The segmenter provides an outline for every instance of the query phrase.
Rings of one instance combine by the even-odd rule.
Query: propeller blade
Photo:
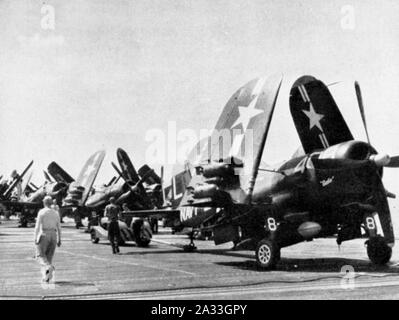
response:
[[[390,198],[395,199],[396,198],[396,194],[389,192],[391,191],[385,190],[386,192],[387,197]]]
[[[120,179],[122,177],[119,175],[114,182],[115,185]]]
[[[395,168],[399,168],[399,156],[394,156],[392,157],[391,157],[389,162],[385,167]]]
[[[367,126],[366,120],[364,106],[361,91],[359,84],[356,80],[354,84],[357,98],[359,108],[363,123],[366,134],[367,140],[367,141],[370,145],[370,141]]]
[[[51,183],[53,182],[53,181],[48,173],[44,170],[43,171],[46,182],[47,181]]]
[[[114,183],[116,179],[115,175],[108,183],[108,184],[105,185],[108,187]]]
[[[34,187],[32,188],[36,190],[40,188],[38,187],[32,182],[30,182],[29,185],[30,187]]]
[[[113,167],[117,172],[119,176],[120,177],[121,177],[125,180],[122,173],[118,167],[114,162],[111,162],[111,164]]]
[[[338,81],[334,82],[327,84],[327,87],[333,86],[337,84],[341,83],[341,81]]]

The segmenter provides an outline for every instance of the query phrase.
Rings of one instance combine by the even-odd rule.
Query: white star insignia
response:
[[[321,119],[324,118],[324,115],[316,113],[313,107],[312,103],[310,103],[310,110],[308,111],[306,110],[302,110],[309,119],[309,130],[310,130],[315,126],[319,128],[319,130],[323,132],[320,122]]]
[[[259,95],[256,95],[249,104],[248,106],[238,106],[239,113],[240,115],[234,123],[231,128],[235,127],[236,125],[241,124],[245,133],[249,125],[250,120],[254,117],[265,111],[259,109],[255,109],[255,108]]]
[[[122,166],[123,170],[126,171],[128,170],[128,167],[126,163],[124,161],[121,166]]]

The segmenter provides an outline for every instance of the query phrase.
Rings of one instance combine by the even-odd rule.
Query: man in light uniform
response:
[[[46,196],[43,200],[44,208],[39,211],[36,221],[35,232],[35,242],[39,261],[42,266],[42,282],[49,282],[51,279],[55,269],[52,262],[56,246],[57,244],[58,248],[61,244],[61,230],[59,214],[51,207],[53,203],[51,196]]]
[[[113,254],[116,254],[120,252],[118,243],[120,239],[120,230],[118,220],[120,218],[119,213],[120,215],[120,210],[119,206],[116,205],[114,197],[110,197],[110,204],[105,207],[105,211],[104,213],[106,217],[108,217],[109,222],[108,229],[108,236],[112,249]]]

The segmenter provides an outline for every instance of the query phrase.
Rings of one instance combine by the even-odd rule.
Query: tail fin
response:
[[[282,81],[282,77],[258,78],[249,82],[234,93],[225,106],[218,120],[214,130],[208,141],[208,155],[201,156],[201,163],[210,163],[207,165],[203,165],[199,168],[205,178],[214,181],[208,186],[200,185],[204,183],[198,180],[197,185],[202,190],[197,193],[208,197],[212,190],[220,189],[215,185],[223,174],[223,179],[228,178],[233,181],[229,188],[234,191],[228,191],[229,195],[234,203],[245,203],[251,201],[253,189],[272,117]]]
[[[87,161],[83,167],[78,177],[75,182],[71,183],[69,188],[67,197],[63,200],[65,205],[72,205],[81,206],[85,204],[97,175],[105,156],[105,151],[101,150],[93,154]]]

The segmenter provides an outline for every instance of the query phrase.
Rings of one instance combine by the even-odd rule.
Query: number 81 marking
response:
[[[276,231],[277,229],[277,224],[274,218],[270,217],[267,220],[267,224],[269,231]]]

